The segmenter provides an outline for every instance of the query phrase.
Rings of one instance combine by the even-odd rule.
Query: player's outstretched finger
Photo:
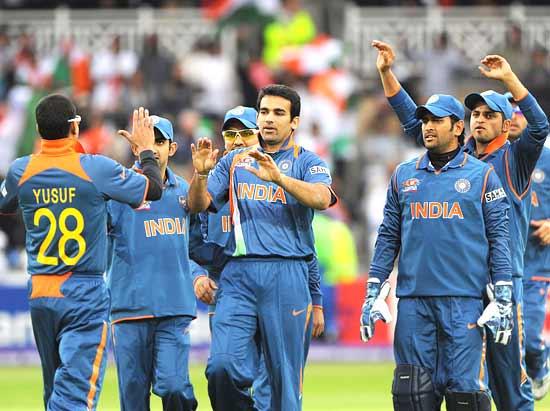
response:
[[[218,155],[219,151],[219,149],[217,149],[213,151],[212,152],[209,157],[211,159],[209,160],[215,161]]]
[[[124,130],[119,130],[118,129],[117,134],[123,137],[128,141],[131,143],[132,141],[132,136],[128,131]]]
[[[265,158],[267,157],[263,154],[256,150],[251,150],[248,155],[253,158],[259,161],[267,159]]]

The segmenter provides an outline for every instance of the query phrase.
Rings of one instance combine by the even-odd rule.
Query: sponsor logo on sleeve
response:
[[[503,188],[499,188],[486,193],[485,194],[485,201],[488,203],[504,198],[506,198],[506,194]]]
[[[5,197],[7,194],[6,184],[5,180],[4,180],[1,185],[0,188],[0,192],[3,197]]]
[[[325,174],[330,175],[330,172],[328,168],[327,167],[319,166],[313,166],[309,168],[310,175],[311,174]]]

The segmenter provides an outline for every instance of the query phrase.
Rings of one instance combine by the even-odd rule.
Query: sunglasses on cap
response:
[[[523,115],[523,114],[519,106],[514,106],[513,109],[513,113],[521,115]]]
[[[81,121],[81,116],[79,115],[75,115],[75,117],[67,120],[68,123],[73,122],[80,123]]]
[[[256,134],[256,130],[254,129],[243,129],[241,130],[228,130],[222,131],[222,135],[225,141],[231,142],[235,140],[238,134],[242,139],[246,140],[253,138]]]

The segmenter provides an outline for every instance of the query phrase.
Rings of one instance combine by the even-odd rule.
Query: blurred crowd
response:
[[[374,60],[372,75],[362,78],[346,69],[342,63],[345,51],[343,43],[326,25],[326,20],[313,17],[323,16],[322,1],[314,14],[298,0],[250,1],[246,0],[192,1],[135,2],[99,1],[78,3],[117,6],[136,4],[201,6],[205,17],[216,21],[219,28],[230,26],[235,28],[237,55],[229,56],[222,52],[219,39],[216,35],[201,37],[184,58],[177,58],[162,47],[156,35],[146,36],[140,54],[127,46],[122,37],[113,37],[108,47],[95,50],[79,48],[68,39],[46,55],[35,47],[35,39],[29,35],[10,36],[7,30],[0,29],[0,176],[4,175],[14,158],[31,153],[38,148],[33,109],[41,97],[54,91],[65,93],[73,98],[82,117],[81,140],[87,152],[105,154],[127,165],[134,161],[126,143],[115,134],[118,129],[127,128],[132,108],[144,105],[153,113],[172,119],[179,148],[171,163],[175,171],[188,178],[192,174],[190,144],[203,136],[212,138],[218,147],[222,147],[220,127],[224,112],[237,105],[255,106],[258,89],[270,83],[281,82],[296,88],[302,97],[302,113],[297,135],[297,143],[321,155],[332,168],[335,189],[341,199],[338,206],[316,219],[316,234],[328,286],[354,280],[360,272],[365,272],[376,229],[381,220],[388,178],[395,165],[418,152],[419,147],[404,139],[398,120],[387,103],[376,75]],[[469,92],[496,87],[481,78],[475,66],[471,66],[458,50],[452,47],[445,32],[440,32],[431,49],[418,54],[396,44],[399,54],[395,69],[404,86],[417,101],[423,101],[434,92],[444,92],[462,97]],[[511,23],[507,28],[506,42],[495,53],[503,54],[546,110],[550,113],[550,68],[547,52],[542,49],[530,50],[522,46],[520,27]],[[24,233],[20,220],[2,217],[0,223],[4,236],[6,263],[13,268],[25,268],[22,256]],[[11,6],[35,4],[31,1],[10,0]],[[396,1],[391,4],[426,3],[422,2]],[[378,2],[356,0],[357,4],[364,5]],[[446,4],[463,2],[439,1]]]

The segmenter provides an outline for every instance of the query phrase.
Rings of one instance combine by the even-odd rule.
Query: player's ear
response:
[[[512,121],[511,119],[507,119],[503,121],[502,126],[502,133],[505,133],[510,131],[511,123],[512,125]]]
[[[453,131],[456,136],[460,136],[463,132],[465,127],[465,124],[463,120],[458,120],[454,125],[454,131]]]
[[[176,152],[178,148],[178,146],[177,142],[171,142],[170,145],[169,150],[169,154],[168,152],[169,157],[172,157]]]
[[[75,137],[77,138],[79,134],[79,127],[78,122],[74,121],[73,120],[70,124],[70,128],[68,137]]]
[[[291,121],[291,128],[293,131],[297,129],[299,124],[299,120],[300,120],[299,116],[295,116]]]

